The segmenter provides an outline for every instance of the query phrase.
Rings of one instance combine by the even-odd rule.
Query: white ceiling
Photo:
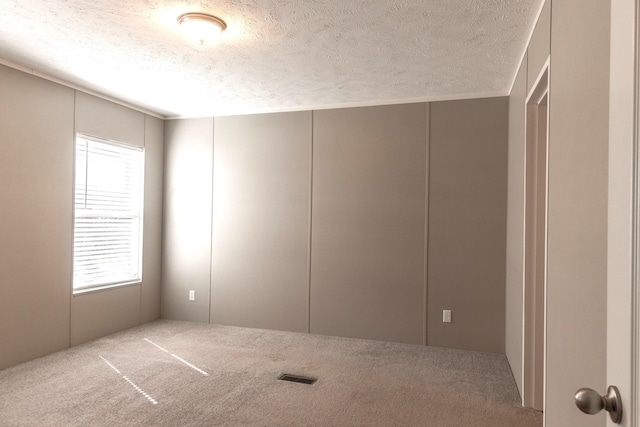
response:
[[[0,0],[0,61],[120,100],[164,117],[192,117],[297,110],[504,95],[508,94],[543,0],[120,0]],[[228,28],[217,42],[204,46],[183,36],[175,19],[185,12],[203,12],[217,15],[226,21]]]

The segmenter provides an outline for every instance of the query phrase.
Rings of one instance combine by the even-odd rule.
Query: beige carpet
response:
[[[541,427],[541,412],[520,408],[516,387],[504,356],[495,354],[262,330],[161,320],[27,363],[0,371],[0,426],[478,426]],[[313,386],[277,380],[282,372],[317,377],[318,381]]]

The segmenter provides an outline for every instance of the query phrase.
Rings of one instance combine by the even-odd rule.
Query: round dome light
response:
[[[179,16],[177,20],[181,27],[193,38],[203,44],[212,40],[219,36],[227,27],[226,23],[221,19],[212,15],[201,13],[186,13]]]

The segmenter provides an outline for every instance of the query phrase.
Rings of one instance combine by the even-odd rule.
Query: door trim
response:
[[[549,177],[549,94],[550,58],[548,57],[543,66],[525,100],[525,163],[524,196],[523,259],[522,284],[523,288],[522,313],[522,405],[540,410],[544,410],[546,399],[546,367],[547,269],[548,209]],[[547,102],[545,114],[546,132],[544,140],[545,146],[544,163],[544,228],[542,232],[544,236],[542,263],[542,288],[538,298],[535,297],[536,291],[528,289],[527,282],[529,244],[528,229],[529,207],[528,209],[530,169],[532,160],[529,159],[531,148],[530,107],[539,106],[545,97]],[[534,336],[530,337],[531,322],[535,322],[535,315],[541,316],[542,331],[537,331],[543,335],[536,345],[534,335],[537,327],[533,326]],[[527,298],[533,292],[536,303],[542,304],[542,311],[535,310],[537,304],[533,305],[533,318],[529,319],[531,311]],[[539,122],[536,111],[535,116],[536,135],[534,139],[539,142],[537,135]],[[538,349],[538,358],[543,360],[536,360],[536,346],[542,344],[542,349]],[[542,375],[541,384],[536,384],[536,378],[540,379],[537,375]],[[542,397],[536,397],[536,392],[540,392],[541,387]],[[536,374],[536,365],[539,373]],[[538,370],[542,366],[542,372]]]
[[[609,121],[609,180],[607,290],[607,384],[619,387],[623,404],[622,427],[640,426],[640,409],[637,402],[640,398],[640,291],[640,124],[639,49],[640,9],[635,0],[618,0],[611,3],[611,13]],[[607,416],[607,426],[615,426],[613,422]]]
[[[634,152],[633,177],[634,188],[633,219],[633,248],[634,252],[633,257],[633,272],[631,287],[632,302],[631,315],[632,321],[631,330],[632,334],[631,341],[631,373],[632,378],[630,402],[635,402],[630,409],[631,425],[640,426],[640,378],[640,8],[635,1],[635,12],[634,39],[635,43],[634,56],[634,89],[633,112],[633,148]]]

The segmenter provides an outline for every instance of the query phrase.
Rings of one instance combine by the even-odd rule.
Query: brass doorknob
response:
[[[597,392],[589,388],[582,388],[577,391],[575,395],[575,402],[577,407],[583,412],[589,414],[597,414],[604,408],[609,414],[613,422],[619,424],[622,419],[622,404],[619,390],[614,386],[609,386],[606,395],[602,396]]]

